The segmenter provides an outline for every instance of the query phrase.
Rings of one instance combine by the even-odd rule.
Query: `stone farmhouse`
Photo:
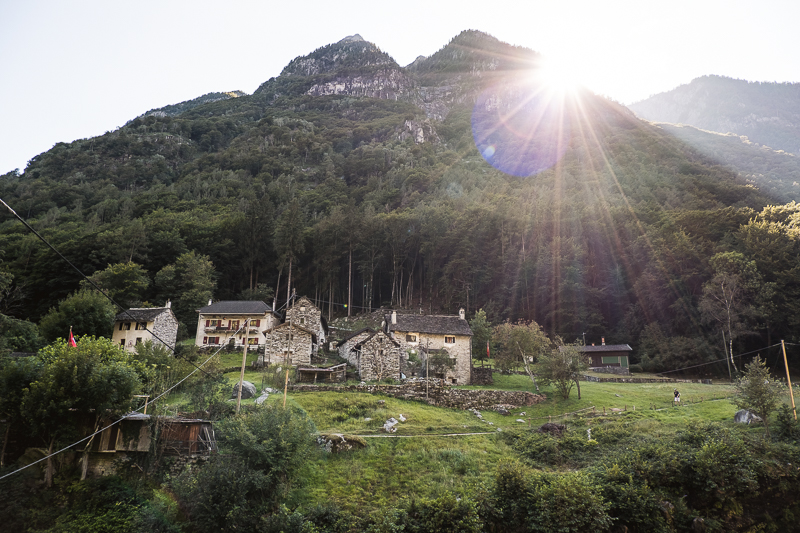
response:
[[[256,365],[261,366],[273,364],[286,364],[294,366],[311,364],[311,358],[317,344],[316,333],[303,325],[285,322],[263,331],[265,348],[263,354],[259,355]]]
[[[294,301],[291,307],[287,309],[285,321],[301,326],[313,332],[317,340],[314,347],[314,353],[317,353],[318,347],[326,342],[327,334],[327,321],[322,315],[321,310],[314,305],[309,298],[302,296]]]
[[[178,321],[171,309],[171,304],[169,300],[164,307],[152,308],[134,308],[126,310],[115,317],[114,329],[112,335],[112,340],[120,345],[127,351],[134,351],[136,344],[150,340],[156,345],[163,345],[172,350],[175,346],[178,329]]]
[[[457,315],[435,315],[399,314],[395,311],[385,317],[383,324],[384,331],[400,344],[402,352],[418,354],[424,359],[434,350],[444,350],[452,360],[453,366],[437,377],[444,379],[447,383],[464,385],[471,383],[471,345],[472,331],[465,317],[463,307]]]
[[[371,328],[364,328],[353,332],[339,340],[336,346],[339,356],[357,367],[357,363],[352,357],[351,352],[354,346],[364,340],[376,333],[376,331]]]
[[[200,347],[228,345],[232,342],[236,347],[242,347],[246,336],[248,345],[253,348],[257,348],[265,344],[264,330],[270,329],[280,323],[280,316],[272,308],[262,301],[223,301],[213,302],[209,301],[209,305],[197,310],[199,316],[195,344]],[[245,334],[244,324],[248,319],[250,320],[248,329]]]
[[[401,379],[403,370],[407,361],[407,354],[400,343],[387,333],[383,331],[376,332],[370,328],[364,328],[339,341],[338,348],[338,354],[356,368],[360,379],[364,380]]]

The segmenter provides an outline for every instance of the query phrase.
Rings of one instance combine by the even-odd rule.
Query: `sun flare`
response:
[[[545,57],[542,62],[532,75],[538,82],[551,91],[558,93],[575,93],[581,84],[576,73],[569,65],[554,59]]]

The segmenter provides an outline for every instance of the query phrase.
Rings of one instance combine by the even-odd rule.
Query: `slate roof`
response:
[[[598,352],[611,352],[628,351],[632,351],[632,348],[627,344],[620,344],[616,345],[610,345],[588,346],[578,347],[581,351],[585,353]]]
[[[373,334],[358,343],[353,348],[357,349],[361,348],[363,344],[367,342],[377,335],[381,334],[379,333],[373,333]],[[392,343],[399,347],[400,343],[394,339],[387,335],[385,335],[385,339],[386,338]]]
[[[217,301],[196,311],[203,314],[230,314],[253,315],[263,315],[268,312],[272,313],[272,307],[261,301]]]
[[[153,321],[155,318],[165,312],[169,311],[171,309],[163,306],[158,308],[133,308],[118,314],[115,318],[115,321],[148,322]]]
[[[392,325],[392,314],[386,314],[385,319],[389,331],[409,332],[439,334],[463,335],[472,336],[473,334],[469,325],[465,319],[461,319],[458,315],[405,315],[397,314],[397,323]]]
[[[359,335],[364,332],[369,332],[373,334],[377,332],[374,329],[367,327],[356,331],[341,339],[337,342],[337,346],[341,346],[349,340]]]
[[[317,336],[315,332],[295,323],[291,324],[292,329],[296,329],[307,333],[311,335],[313,342],[316,342]],[[272,328],[262,331],[265,335],[275,330],[282,328],[287,328],[291,325],[287,322],[277,325]]]

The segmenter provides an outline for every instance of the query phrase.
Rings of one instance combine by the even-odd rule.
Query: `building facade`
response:
[[[314,332],[302,326],[292,323],[285,322],[263,332],[265,349],[264,353],[260,355],[256,364],[260,366],[267,366],[271,364],[287,364],[292,366],[305,365],[310,365],[313,349],[317,342]]]
[[[134,351],[136,344],[151,341],[156,345],[163,345],[172,351],[175,347],[178,329],[178,321],[171,309],[171,303],[167,302],[166,307],[152,308],[134,308],[126,310],[115,317],[115,323],[112,335],[112,340],[121,346],[127,351]]]
[[[264,330],[270,329],[280,323],[279,315],[272,311],[271,307],[262,301],[223,301],[213,302],[209,301],[209,305],[197,310],[199,314],[195,343],[198,347],[233,345],[237,347],[243,347],[245,340],[250,347],[257,348],[264,345],[265,341]],[[245,323],[249,320],[248,326],[245,330]]]
[[[384,318],[384,331],[390,334],[401,346],[402,351],[417,354],[424,358],[433,350],[444,350],[452,360],[452,368],[445,369],[440,377],[449,384],[464,385],[471,383],[471,345],[472,331],[465,317],[464,309],[460,309],[459,315],[437,315],[397,314],[395,310]]]
[[[321,310],[314,305],[309,298],[302,296],[294,301],[291,307],[287,309],[285,322],[290,322],[298,325],[314,333],[317,345],[322,345],[326,342],[327,334],[327,322],[322,315]],[[317,351],[316,345],[313,353]]]

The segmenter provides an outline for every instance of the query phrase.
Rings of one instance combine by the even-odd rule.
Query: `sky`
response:
[[[240,90],[249,93],[279,72],[292,59],[356,33],[379,46],[403,66],[420,55],[432,55],[464,29],[482,30],[507,43],[527,47],[547,56],[596,93],[629,104],[711,74],[753,81],[800,82],[800,42],[796,28],[800,3],[793,0],[666,0],[457,0],[405,0],[398,2],[308,0],[284,1],[228,0],[224,2],[199,0],[0,0],[0,175],[18,168],[22,172],[30,159],[60,143],[104,134],[149,110],[194,98],[209,92]]]

